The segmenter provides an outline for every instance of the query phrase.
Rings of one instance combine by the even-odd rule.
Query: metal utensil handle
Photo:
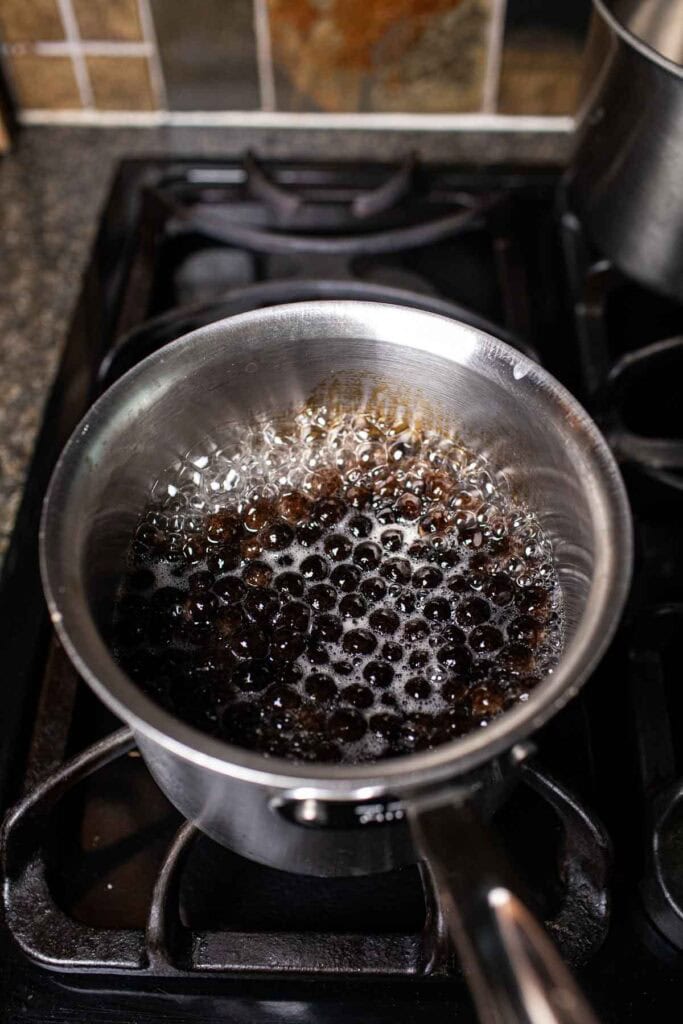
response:
[[[515,893],[517,886],[505,861],[498,853],[490,836],[470,807],[465,804],[422,805],[418,802],[409,806],[408,814],[416,846],[430,873],[445,924],[459,955],[481,1021],[485,1024],[598,1024],[596,1018],[547,934]]]

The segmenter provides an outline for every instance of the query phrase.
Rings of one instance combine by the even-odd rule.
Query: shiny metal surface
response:
[[[315,302],[268,308],[217,322],[159,350],[118,381],[89,411],[62,454],[46,498],[40,537],[42,573],[52,621],[78,670],[107,704],[131,726],[143,756],[160,787],[185,816],[218,841],[257,861],[302,873],[344,875],[379,872],[422,856],[432,871],[444,919],[457,946],[484,1022],[593,1022],[552,946],[512,893],[486,873],[477,892],[488,893],[480,907],[474,898],[464,928],[453,908],[463,894],[443,866],[451,862],[471,863],[473,829],[451,826],[470,817],[466,804],[484,811],[529,752],[522,740],[573,695],[607,646],[618,621],[631,574],[631,533],[628,506],[616,465],[595,426],[570,395],[539,366],[494,338],[450,319],[406,308],[355,302]],[[529,701],[495,720],[488,728],[432,750],[369,766],[295,765],[236,748],[194,731],[154,704],[120,671],[106,644],[116,590],[136,519],[159,472],[228,423],[287,413],[322,388],[328,403],[356,408],[366,401],[398,402],[419,420],[462,435],[503,472],[515,495],[533,505],[552,540],[564,599],[566,646],[560,665],[531,695]],[[500,918],[492,897],[504,890],[516,916],[512,923]]]
[[[580,216],[589,235],[615,264],[635,279],[675,298],[683,300],[683,5],[677,0],[595,0],[585,62],[577,141],[567,178],[570,203]]]
[[[163,348],[134,368],[97,401],[74,434],[58,463],[45,504],[40,538],[43,579],[52,619],[70,657],[97,694],[132,728],[155,779],[180,810],[213,837],[245,855],[279,867],[320,874],[346,874],[382,870],[415,857],[404,822],[378,825],[376,817],[357,829],[306,830],[276,811],[282,797],[351,802],[391,801],[459,780],[469,789],[475,770],[489,778],[500,776],[508,752],[572,697],[602,654],[616,626],[628,586],[631,563],[630,515],[618,470],[598,430],[574,399],[539,366],[487,335],[438,315],[373,303],[319,302],[269,308],[215,323]],[[506,474],[512,488],[533,505],[554,542],[566,612],[566,648],[560,666],[533,693],[530,700],[497,719],[489,727],[441,747],[373,765],[339,766],[296,765],[228,745],[186,726],[145,696],[118,667],[105,643],[117,584],[133,526],[158,472],[227,421],[290,409],[334,377],[341,401],[357,402],[364,381],[397,389],[417,416],[434,417],[458,430]]]

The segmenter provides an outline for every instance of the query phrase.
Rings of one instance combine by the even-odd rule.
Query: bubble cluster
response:
[[[213,735],[264,754],[302,761],[359,762],[427,749],[486,725],[504,710],[521,701],[556,664],[562,643],[560,595],[549,543],[531,512],[512,503],[504,478],[493,473],[484,459],[448,437],[380,417],[361,414],[331,415],[325,407],[305,408],[285,430],[270,422],[254,425],[227,444],[191,453],[157,482],[132,539],[129,571],[121,587],[114,623],[114,646],[122,666],[141,687],[178,717]]]

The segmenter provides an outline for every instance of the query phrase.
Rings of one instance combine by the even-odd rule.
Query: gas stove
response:
[[[129,736],[80,680],[51,632],[40,590],[36,541],[40,504],[57,454],[80,417],[101,391],[146,355],[196,327],[249,309],[312,298],[357,298],[403,304],[443,313],[489,331],[540,361],[582,400],[604,431],[624,470],[635,519],[637,562],[631,597],[620,633],[584,691],[538,735],[536,756],[494,822],[530,898],[604,1021],[667,1020],[683,976],[683,777],[678,638],[683,621],[678,584],[683,561],[678,525],[683,504],[683,461],[676,375],[683,361],[683,310],[623,277],[592,246],[565,203],[558,171],[422,165],[410,154],[401,165],[259,161],[248,153],[241,161],[139,159],[122,163],[106,207],[41,433],[0,588],[6,701],[0,728],[0,808],[4,811],[27,793],[33,796],[5,821],[4,915],[0,927],[0,987],[8,1021],[151,1020],[163,1016],[188,1023],[211,1014],[239,1022],[475,1020],[459,968],[441,935],[428,882],[415,866],[367,879],[311,879],[266,868],[222,849],[181,819],[153,783]]]

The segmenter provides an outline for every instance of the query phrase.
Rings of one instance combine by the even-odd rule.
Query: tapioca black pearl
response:
[[[304,494],[298,491],[293,491],[282,494],[278,500],[277,505],[277,509],[281,517],[286,521],[290,523],[297,523],[302,521],[307,515],[310,509],[311,502]]]
[[[260,630],[246,627],[233,635],[230,641],[230,649],[233,654],[238,657],[253,659],[263,659],[267,655],[269,647],[268,640]]]
[[[469,583],[466,577],[460,574],[455,574],[448,578],[447,585],[449,590],[456,596],[469,593],[470,589]]]
[[[469,567],[470,571],[487,576],[491,574],[494,564],[490,556],[484,552],[480,552],[470,556]]]
[[[197,564],[203,560],[206,554],[206,542],[198,535],[193,535],[188,537],[183,546],[182,551],[183,558],[190,564]]]
[[[249,590],[243,601],[243,608],[248,618],[257,623],[264,624],[271,621],[277,613],[280,603],[278,597],[275,592],[267,588],[254,587]]]
[[[353,663],[349,661],[336,661],[332,663],[332,668],[337,675],[344,676],[349,676],[353,674],[354,668]]]
[[[394,663],[400,662],[403,656],[403,649],[400,644],[390,641],[386,641],[382,647],[381,652],[382,656],[387,660]]]
[[[195,626],[206,626],[210,625],[214,618],[219,607],[219,602],[217,597],[210,591],[201,591],[189,594],[184,603],[184,616],[187,622]]]
[[[462,545],[475,551],[481,549],[485,542],[485,537],[484,533],[480,527],[468,527],[459,532],[459,540]]]
[[[443,570],[448,570],[456,568],[460,564],[461,558],[454,549],[450,548],[435,547],[433,556],[436,564]]]
[[[214,582],[215,578],[213,574],[206,570],[200,570],[190,574],[187,581],[189,589],[191,593],[198,593],[210,589]]]
[[[372,520],[366,516],[360,515],[355,515],[348,520],[347,527],[348,531],[354,538],[363,539],[369,537],[373,528]]]
[[[444,598],[433,598],[425,603],[423,609],[423,613],[426,619],[436,623],[445,623],[450,620],[452,611],[449,601]]]
[[[383,706],[388,707],[394,708],[398,707],[398,701],[396,697],[392,692],[386,691],[381,694],[379,698],[380,702]]]
[[[395,510],[396,516],[399,522],[414,522],[419,516],[422,509],[422,504],[419,497],[407,491],[397,499],[395,506]]]
[[[432,552],[432,547],[427,541],[414,541],[408,549],[407,554],[410,558],[416,561],[423,562],[429,560]]]
[[[281,659],[287,661],[293,661],[301,655],[306,648],[306,637],[301,633],[297,633],[285,628],[278,628],[272,634],[270,640],[270,652],[272,657]]]
[[[548,590],[538,586],[532,586],[522,590],[515,588],[517,591],[517,601],[520,612],[531,616],[541,622],[546,622],[552,611],[552,607],[551,596]]]
[[[410,614],[415,610],[416,604],[414,595],[410,591],[407,590],[400,592],[396,598],[395,606],[400,613],[405,614]]]
[[[413,619],[406,623],[404,630],[404,636],[407,642],[417,642],[425,639],[429,634],[429,628],[427,623],[422,619]]]
[[[260,531],[259,538],[264,549],[272,551],[280,551],[284,550],[290,546],[294,540],[295,536],[295,532],[291,525],[283,520],[277,520]]]
[[[381,712],[371,716],[369,723],[370,730],[384,739],[390,741],[397,739],[400,734],[402,721],[399,715],[388,712]]]
[[[248,660],[238,665],[233,672],[231,679],[232,683],[241,691],[251,693],[259,692],[265,689],[271,679],[267,669],[263,662],[259,661]]]
[[[403,534],[401,530],[397,529],[388,529],[383,531],[380,537],[381,543],[384,549],[393,553],[399,551],[403,545]]]
[[[367,604],[364,598],[358,593],[353,593],[344,596],[339,603],[339,610],[343,618],[348,619],[357,619],[363,616],[367,609]]]
[[[503,647],[499,655],[501,664],[510,671],[516,674],[526,674],[533,670],[534,664],[534,659],[532,651],[524,644],[517,642],[512,642]]]
[[[275,508],[274,503],[266,499],[251,502],[243,513],[243,522],[246,529],[251,532],[257,533],[265,527],[275,516]]]
[[[352,684],[343,688],[341,692],[341,700],[359,709],[368,709],[374,702],[374,694],[370,688],[357,684]]]
[[[468,641],[472,649],[480,653],[490,653],[498,649],[503,645],[504,641],[503,635],[500,630],[493,626],[485,624],[474,628],[469,634]]]
[[[400,619],[398,614],[393,610],[386,608],[380,608],[373,611],[369,617],[369,624],[373,630],[383,635],[390,635],[396,632],[400,624]]]
[[[377,640],[373,633],[366,629],[352,629],[344,635],[342,642],[342,646],[345,651],[350,654],[371,654],[375,649],[377,645]]]
[[[330,577],[331,584],[339,590],[346,593],[356,591],[361,577],[361,572],[358,567],[348,564],[343,564],[335,567],[332,571]]]
[[[414,669],[422,668],[427,665],[430,660],[430,652],[423,650],[412,651],[409,656],[408,661],[409,666]]]
[[[206,533],[208,541],[212,544],[231,544],[238,540],[242,532],[242,524],[238,516],[233,513],[223,511],[211,514],[207,517],[206,524]]]
[[[342,742],[356,742],[364,736],[367,730],[367,723],[362,714],[355,710],[349,709],[338,709],[329,716],[327,726],[328,733],[332,738]]]
[[[210,550],[207,555],[207,567],[214,575],[219,576],[226,572],[230,572],[238,568],[241,561],[241,553],[238,547],[225,546],[221,546]]]
[[[466,635],[462,629],[452,623],[448,623],[440,629],[440,638],[444,643],[461,644],[465,644],[466,640]]]
[[[239,548],[241,559],[248,560],[252,560],[257,559],[262,552],[262,546],[258,536],[252,535],[243,538],[240,542]]]
[[[304,603],[299,601],[290,601],[281,607],[277,617],[277,626],[299,632],[305,632],[308,628],[310,613],[308,606]]]
[[[338,689],[336,684],[332,678],[328,675],[323,673],[311,673],[306,680],[304,688],[306,693],[311,700],[317,704],[326,705],[331,703],[338,697]]]
[[[127,586],[134,590],[142,592],[151,589],[155,583],[155,574],[149,569],[142,568],[130,573],[127,577],[126,582]]]
[[[387,589],[385,582],[376,576],[364,579],[359,585],[359,591],[369,602],[374,603],[380,600],[386,595]]]
[[[343,630],[342,622],[339,617],[326,613],[316,615],[313,620],[311,637],[314,641],[331,643],[337,641],[341,637]]]
[[[339,499],[332,497],[321,498],[314,502],[311,511],[311,519],[316,522],[326,529],[340,521],[344,516],[346,509],[344,503]]]
[[[404,693],[410,698],[416,700],[426,700],[431,694],[432,690],[430,685],[427,680],[420,676],[413,676],[407,680],[404,686]]]
[[[390,664],[384,661],[372,660],[367,663],[363,669],[363,678],[374,687],[387,688],[393,680],[394,676],[394,671]]]
[[[522,642],[530,647],[534,647],[538,645],[543,636],[544,631],[543,626],[539,621],[528,615],[521,615],[510,622],[507,627],[507,635],[510,640]]]
[[[502,573],[497,573],[484,585],[484,593],[496,606],[503,607],[511,603],[515,594],[515,586],[512,580],[506,575]]]
[[[307,521],[299,524],[296,529],[296,537],[299,543],[304,547],[310,547],[319,540],[323,533],[323,528],[319,523],[312,521]]]
[[[394,510],[391,507],[387,506],[376,511],[375,517],[378,524],[384,526],[394,524],[397,520]]]
[[[418,532],[422,537],[433,536],[444,533],[448,526],[448,522],[445,511],[442,509],[435,508],[420,519],[418,526]]]
[[[304,578],[298,573],[293,571],[285,571],[278,574],[274,580],[274,585],[277,590],[286,597],[295,598],[299,598],[303,597],[305,586]]]
[[[311,493],[318,498],[333,496],[338,492],[341,486],[341,478],[337,470],[331,467],[325,467],[314,472],[308,484]]]
[[[408,559],[402,558],[392,558],[385,561],[381,566],[380,571],[383,576],[393,582],[404,586],[410,582],[412,569],[411,565]]]
[[[458,623],[466,628],[477,626],[486,622],[490,619],[491,612],[490,607],[483,598],[473,597],[460,603],[455,610],[455,617]]]
[[[353,561],[361,570],[366,572],[375,570],[380,563],[382,555],[381,547],[376,543],[368,540],[359,543],[355,548],[353,554]]]
[[[372,499],[372,493],[369,488],[359,485],[355,485],[348,488],[346,492],[346,499],[349,505],[355,509],[362,509],[367,507],[370,503]]]
[[[272,581],[273,572],[272,568],[264,562],[260,561],[253,561],[244,568],[242,575],[242,579],[245,584],[250,587],[268,587]]]
[[[306,651],[306,656],[311,663],[317,665],[327,664],[329,661],[329,655],[326,644],[315,639],[309,638]]]
[[[297,691],[288,686],[284,685],[279,682],[268,687],[262,697],[262,701],[265,708],[277,708],[289,710],[293,710],[301,706],[302,700]]]
[[[145,625],[139,618],[120,615],[116,624],[115,633],[117,644],[123,647],[134,647],[143,642],[146,637],[146,630]]]
[[[443,579],[443,573],[435,566],[421,566],[413,572],[412,579],[412,584],[416,589],[425,591],[434,589],[442,583]]]
[[[299,568],[304,579],[308,581],[322,581],[328,574],[328,564],[325,558],[319,555],[308,555],[302,561]]]
[[[327,555],[335,562],[343,561],[349,557],[353,549],[353,545],[349,538],[340,533],[333,533],[326,537],[324,543],[324,549]]]
[[[214,629],[216,634],[220,637],[225,638],[230,637],[242,630],[247,624],[247,620],[240,605],[222,606],[217,612],[214,621]]]
[[[320,583],[309,587],[307,591],[307,599],[314,611],[323,612],[331,610],[335,605],[337,601],[337,593],[334,588],[330,584]]]
[[[437,659],[441,665],[449,670],[462,674],[469,672],[472,664],[472,656],[470,652],[466,647],[455,644],[445,644],[437,651]]]
[[[294,686],[299,683],[303,675],[303,670],[300,664],[293,662],[278,662],[277,660],[272,663],[273,670],[277,677],[278,681],[285,685]]]

